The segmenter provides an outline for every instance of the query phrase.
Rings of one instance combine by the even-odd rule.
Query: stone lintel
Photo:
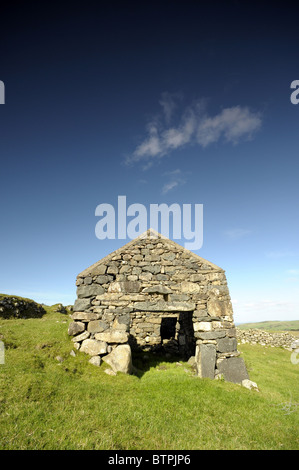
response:
[[[176,312],[191,311],[195,310],[195,303],[191,302],[174,302],[160,301],[155,302],[135,302],[133,307],[135,311],[136,310],[154,312]]]

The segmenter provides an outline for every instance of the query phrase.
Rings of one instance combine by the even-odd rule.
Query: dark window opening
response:
[[[176,332],[176,328],[177,318],[169,317],[163,317],[161,321],[161,330],[160,328],[161,339],[170,339],[175,337]]]

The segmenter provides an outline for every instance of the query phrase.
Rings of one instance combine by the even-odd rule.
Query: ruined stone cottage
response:
[[[90,355],[92,363],[99,364],[104,359],[115,371],[119,370],[130,373],[132,365],[132,354],[135,350],[156,351],[179,355],[187,359],[191,356],[195,356],[195,365],[198,376],[213,378],[223,376],[226,380],[239,383],[248,378],[246,367],[237,349],[236,331],[233,320],[233,312],[226,278],[224,270],[212,263],[185,249],[178,244],[150,229],[143,234],[86,269],[77,276],[77,298],[75,302],[69,332],[77,349]]]

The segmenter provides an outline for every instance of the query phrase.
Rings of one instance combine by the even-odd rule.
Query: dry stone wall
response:
[[[126,344],[130,348],[121,348],[128,361],[127,372],[131,367],[129,350],[161,350],[171,353],[177,353],[187,357],[194,355],[198,373],[202,377],[214,378],[221,374],[229,381],[232,369],[239,369],[236,382],[248,377],[245,366],[237,350],[236,330],[233,321],[233,312],[225,274],[222,269],[156,233],[149,230],[145,235],[139,237],[79,274],[77,278],[77,299],[74,305],[73,321],[69,327],[69,332],[76,348],[88,354],[93,358],[97,356],[96,364],[103,360],[111,363],[111,354],[115,356],[115,350]]]
[[[288,350],[292,350],[292,344],[299,339],[287,332],[281,332],[273,333],[263,330],[255,329],[243,330],[237,327],[237,338],[240,343],[244,343],[259,344],[264,346],[277,347],[281,347]]]
[[[20,297],[14,296],[10,296],[0,295],[0,318],[40,318],[46,313],[43,307],[35,302],[29,299],[25,299]]]

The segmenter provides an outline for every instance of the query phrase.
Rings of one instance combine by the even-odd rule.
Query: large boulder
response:
[[[122,372],[128,374],[132,373],[132,360],[131,349],[129,345],[119,345],[109,354],[103,357],[103,361],[110,365],[111,369],[115,372]]]
[[[68,334],[71,336],[77,335],[77,334],[82,332],[85,330],[85,326],[83,322],[77,321],[79,322],[74,322],[74,321],[70,323],[68,330]]]
[[[110,329],[110,330],[103,331],[105,332],[95,334],[95,339],[100,341],[104,341],[108,343],[117,343],[117,344],[121,343],[125,343],[128,341],[129,335],[127,332],[118,330]]]
[[[214,379],[215,375],[216,353],[216,348],[214,344],[199,344],[196,348],[195,361],[195,365],[198,376],[202,378],[209,378]]]
[[[77,295],[78,299],[82,299],[91,297],[102,294],[105,292],[104,288],[101,286],[96,284],[94,285],[82,285],[78,287],[77,288]]]
[[[91,304],[91,302],[90,298],[77,298],[75,301],[73,308],[74,313],[75,312],[79,312],[81,311],[83,312],[89,308],[90,308]]]
[[[248,374],[243,358],[239,357],[229,357],[231,358],[226,358],[221,361],[218,365],[219,374],[223,374],[224,380],[235,383],[242,384],[242,381],[249,378]]]
[[[100,355],[101,354],[105,354],[107,351],[107,343],[106,343],[102,341],[98,341],[94,339],[85,339],[82,343],[81,348],[80,350],[92,356]]]
[[[109,293],[136,293],[140,292],[141,288],[141,283],[137,281],[118,281],[110,284],[108,290]]]

